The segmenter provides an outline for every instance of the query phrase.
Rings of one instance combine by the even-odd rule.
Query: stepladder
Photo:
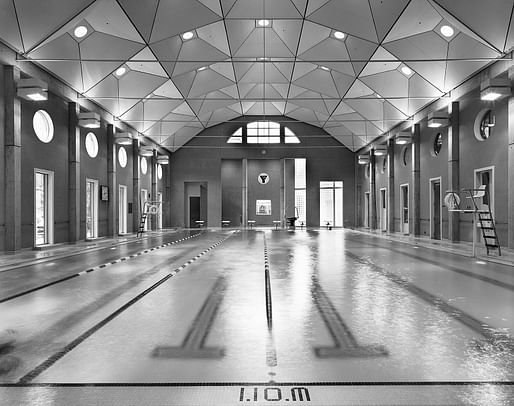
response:
[[[150,215],[156,216],[160,215],[161,205],[161,201],[147,201],[144,202],[141,214],[140,221],[137,233],[137,237],[144,234],[147,230],[146,223]]]

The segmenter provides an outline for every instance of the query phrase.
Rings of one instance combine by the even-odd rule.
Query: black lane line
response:
[[[443,312],[448,316],[454,319],[487,339],[495,341],[499,339],[499,334],[494,332],[494,328],[459,309],[449,304],[443,299],[430,293],[408,281],[408,280],[391,272],[386,271],[385,269],[364,258],[345,250],[347,256],[357,262],[367,266],[373,271],[385,277],[396,284]],[[509,340],[513,339],[504,337]]]
[[[487,276],[480,275],[470,271],[468,271],[449,265],[442,264],[442,263],[435,260],[428,259],[424,257],[409,253],[400,250],[382,246],[382,245],[366,241],[365,243],[376,247],[383,248],[388,250],[432,265],[463,275],[500,287],[507,290],[514,291],[514,285],[504,282],[498,280]]]
[[[34,292],[69,280],[97,270],[106,268],[108,266],[124,261],[135,258],[135,257],[149,252],[149,250],[145,250],[119,259],[114,261],[96,266],[56,280],[47,283],[3,298],[0,298],[0,304],[20,297]],[[198,236],[204,233],[199,233],[184,238],[179,240],[174,241],[163,244],[156,249],[159,249],[167,246],[176,244]]]
[[[271,330],[272,328],[272,305],[271,286],[269,266],[269,259],[268,255],[266,238],[264,234],[264,256],[265,278],[265,285],[266,307],[266,313],[268,329]]]
[[[130,300],[108,316],[96,324],[74,340],[48,358],[32,370],[19,379],[18,383],[23,384],[28,383],[34,379],[75,348],[89,337],[122,313],[145,296],[189,265],[189,260],[188,263],[184,264],[180,267],[173,270],[167,275],[139,294]],[[231,234],[223,239],[218,241],[203,252],[206,253],[218,246],[229,238],[233,234]],[[194,258],[198,258],[202,255],[199,255]]]
[[[271,385],[270,382],[169,382],[135,383],[131,382],[123,383],[0,383],[0,388],[29,388],[33,387],[38,388],[91,388],[142,387],[208,387],[212,386],[221,387],[248,386],[313,386],[317,387],[332,386],[346,387],[359,386],[397,387],[428,386],[446,386],[450,387],[455,386],[471,387],[476,386],[510,386],[514,385],[514,381],[496,381],[479,380],[475,381],[398,381],[394,382],[382,381],[349,381],[343,382],[337,381],[315,382],[273,382]]]

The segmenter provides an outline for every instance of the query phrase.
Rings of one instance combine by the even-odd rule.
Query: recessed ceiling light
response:
[[[321,69],[325,71],[330,71],[330,68],[329,68],[325,66],[320,66]]]
[[[81,25],[81,26],[76,27],[74,31],[74,35],[78,38],[82,38],[83,37],[87,34],[88,30],[86,26]]]
[[[123,67],[118,68],[115,72],[115,75],[119,77],[123,76],[126,72],[126,68],[122,66]]]
[[[199,72],[203,71],[207,69],[207,66],[203,66],[197,69],[198,73]]]
[[[270,24],[270,20],[266,19],[259,19],[261,20],[257,20],[257,25],[261,27],[268,27]]]
[[[345,38],[345,33],[344,33],[340,31],[335,31],[334,33],[334,37],[337,39],[341,40]]]
[[[380,94],[376,93],[375,92],[375,96],[379,99],[383,99],[383,98]]]
[[[260,57],[259,56],[258,61],[267,61],[271,59],[268,57]]]
[[[187,31],[189,32],[186,32],[182,34],[182,38],[185,40],[189,40],[193,38],[194,37],[194,33],[191,31]]]
[[[403,74],[407,76],[411,76],[413,73],[413,71],[407,66],[402,66],[401,70]]]
[[[440,27],[440,31],[443,36],[448,37],[452,37],[454,34],[454,30],[451,26],[447,25],[444,25]]]

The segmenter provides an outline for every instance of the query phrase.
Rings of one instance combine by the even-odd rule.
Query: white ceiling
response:
[[[453,88],[494,60],[505,55],[514,45],[514,29],[511,25],[514,0],[143,0],[0,0],[0,39],[28,59],[34,60],[82,94],[161,145],[173,150],[183,145],[203,129],[245,115],[283,115],[323,128],[343,144],[355,151]],[[88,26],[88,34],[79,40],[72,34],[78,25]],[[456,31],[450,39],[440,34],[441,25],[449,25]],[[256,19],[271,19],[269,28],[257,27]],[[113,73],[122,65],[129,71],[120,78]],[[193,30],[194,38],[184,41],[180,35]],[[335,30],[347,34],[342,41],[334,37]],[[400,69],[406,65],[413,73],[409,78]]]

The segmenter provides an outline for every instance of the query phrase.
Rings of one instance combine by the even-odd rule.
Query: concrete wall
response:
[[[307,224],[311,226],[319,226],[319,181],[342,180],[344,184],[344,227],[353,227],[355,215],[354,193],[355,185],[354,154],[322,130],[313,126],[287,119],[283,117],[275,118],[276,121],[286,121],[287,126],[300,138],[302,144],[276,145],[255,144],[251,145],[227,144],[226,142],[230,135],[247,121],[255,121],[257,117],[250,117],[212,127],[205,130],[172,155],[171,166],[172,226],[184,226],[184,182],[206,182],[208,186],[208,222],[210,226],[217,227],[221,226],[222,202],[222,163],[226,160],[241,160],[248,157],[248,161],[260,159],[280,160],[286,158],[307,158]],[[249,213],[249,220],[255,209],[253,206]],[[274,120],[273,116],[266,119]]]

